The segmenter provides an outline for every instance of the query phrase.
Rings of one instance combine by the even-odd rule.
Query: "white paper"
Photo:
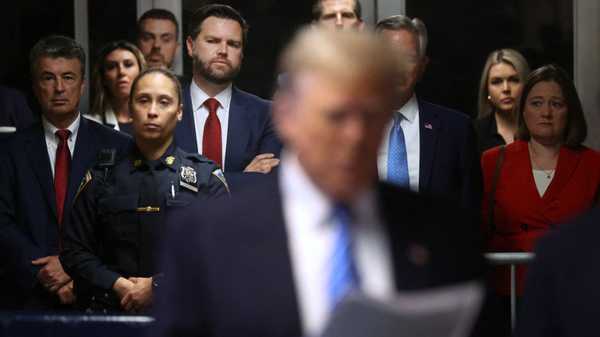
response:
[[[464,337],[469,335],[480,310],[485,292],[483,286],[478,282],[471,282],[452,286],[432,289],[397,293],[388,300],[383,301],[370,298],[361,293],[351,293],[336,307],[324,331],[322,337],[431,337]]]

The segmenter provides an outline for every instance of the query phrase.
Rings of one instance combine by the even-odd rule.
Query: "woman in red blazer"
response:
[[[554,227],[580,214],[591,207],[598,195],[600,183],[600,153],[581,145],[587,134],[587,127],[578,95],[572,82],[561,68],[549,64],[530,73],[517,106],[518,122],[517,141],[504,147],[496,147],[485,152],[482,157],[482,168],[484,176],[484,199],[482,204],[484,231],[487,235],[487,250],[491,252],[527,252],[532,250],[537,239]],[[500,295],[509,295],[509,268],[501,268],[495,274],[492,281]],[[517,268],[517,292],[522,293],[525,268]],[[493,190],[494,179],[497,185]]]

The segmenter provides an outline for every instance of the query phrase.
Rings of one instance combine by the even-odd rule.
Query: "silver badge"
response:
[[[196,172],[193,167],[186,166],[182,166],[181,169],[180,178],[181,176],[180,184],[181,186],[191,190],[195,192],[199,192],[197,186],[195,186],[197,183],[197,179]]]

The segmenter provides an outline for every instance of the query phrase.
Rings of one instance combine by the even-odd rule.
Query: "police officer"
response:
[[[161,273],[155,269],[155,258],[158,253],[156,243],[162,232],[166,213],[176,208],[185,206],[194,200],[227,197],[228,187],[221,171],[213,162],[198,154],[187,153],[177,148],[173,141],[173,134],[176,124],[182,117],[181,90],[179,82],[168,70],[154,68],[142,72],[132,85],[129,103],[132,116],[135,144],[125,157],[117,159],[113,148],[103,151],[96,166],[86,174],[77,196],[71,216],[64,230],[64,249],[59,258],[74,280],[78,307],[87,311],[98,312],[116,311],[139,312],[147,310],[152,302],[153,287],[160,285]]]

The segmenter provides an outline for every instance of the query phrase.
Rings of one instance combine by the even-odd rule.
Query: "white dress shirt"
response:
[[[190,86],[191,98],[194,122],[198,152],[201,154],[203,153],[203,148],[202,144],[203,140],[203,133],[206,120],[208,117],[209,113],[208,109],[204,106],[204,102],[210,97],[192,81]],[[227,144],[228,122],[230,105],[232,94],[232,85],[230,84],[229,86],[214,97],[220,104],[217,110],[217,115],[219,119],[221,127],[222,161],[223,172],[224,171],[226,159],[225,157]]]
[[[42,123],[44,131],[45,139],[46,144],[51,167],[52,175],[54,178],[55,170],[55,161],[56,153],[59,142],[59,137],[54,133],[59,130],[52,124],[42,115]],[[71,132],[69,136],[67,141],[70,153],[72,159],[73,155],[80,123],[81,114],[78,114],[77,118],[73,122],[67,129]]]
[[[120,131],[120,126],[118,120],[114,111],[112,107],[108,106],[105,111],[103,116],[99,114],[84,114],[84,117],[97,122],[98,123],[105,125],[109,124],[113,125],[113,129]]]
[[[532,169],[535,184],[540,197],[543,197],[552,180],[554,176],[555,170],[548,171],[542,170]]]
[[[318,189],[304,171],[295,155],[283,152],[280,171],[280,178],[283,207],[296,292],[304,335],[315,336],[321,333],[329,317],[330,312],[327,288],[328,284],[331,258],[335,242],[335,229],[331,217],[333,209],[332,201]],[[351,229],[353,240],[353,251],[362,291],[370,296],[384,300],[394,293],[394,281],[389,244],[378,211],[375,193],[370,191],[365,193],[351,206],[355,219]]]
[[[401,119],[400,125],[403,131],[405,139],[410,189],[416,192],[420,191],[419,190],[420,148],[420,127],[418,101],[414,94],[409,100],[400,110],[394,113],[399,114]],[[378,158],[378,166],[379,176],[381,180],[387,180],[387,168],[389,139],[391,130],[393,126],[393,117],[384,130],[383,137],[379,151]]]

